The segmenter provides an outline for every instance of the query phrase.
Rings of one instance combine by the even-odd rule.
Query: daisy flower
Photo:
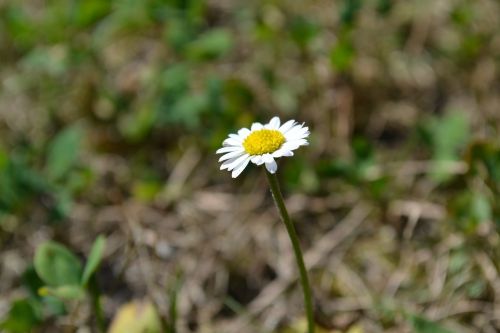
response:
[[[268,124],[253,123],[250,129],[246,128],[242,128],[235,134],[230,134],[228,138],[223,142],[223,147],[217,150],[216,154],[224,154],[218,161],[223,163],[220,168],[222,170],[226,169],[232,172],[232,177],[236,178],[247,166],[251,162],[257,165],[265,164],[266,169],[273,174],[276,172],[277,168],[276,158],[293,156],[293,151],[303,145],[308,145],[307,137],[310,135],[309,129],[302,124],[298,124],[295,120],[290,120],[281,125],[279,117],[273,117]]]

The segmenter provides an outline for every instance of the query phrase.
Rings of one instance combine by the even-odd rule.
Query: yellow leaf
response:
[[[161,323],[160,318],[154,306],[150,302],[142,301],[133,301],[129,303],[121,306],[114,318],[110,327],[107,333],[161,333]]]
[[[345,333],[364,333],[364,330],[361,325],[354,325],[352,326],[351,326],[349,330]]]

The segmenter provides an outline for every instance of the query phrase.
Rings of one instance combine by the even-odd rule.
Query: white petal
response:
[[[228,169],[228,166],[233,162],[237,160],[240,156],[233,158],[226,161],[224,161],[224,163],[220,166],[220,170]]]
[[[300,125],[296,125],[298,126],[295,126],[286,133],[294,133],[292,132],[299,133],[309,133],[309,129],[308,127],[304,127]]]
[[[284,157],[294,156],[292,155],[294,155],[292,151],[286,149],[280,148],[271,155],[275,158]]]
[[[285,133],[292,128],[295,124],[296,123],[295,120],[290,120],[286,122],[278,129],[283,133]]]
[[[239,166],[232,171],[232,178],[235,178],[239,176],[244,169],[245,169],[249,162],[251,158],[249,155]]]
[[[220,162],[237,157],[238,157],[244,154],[244,152],[242,149],[241,151],[237,151],[228,153],[220,157],[220,159],[218,161]]]
[[[296,125],[285,133],[284,136],[287,138],[293,138],[304,137],[309,135],[309,131],[308,127],[304,127],[301,125]]]
[[[263,128],[263,125],[260,123],[256,122],[254,123],[253,123],[251,127],[251,131],[254,131],[259,130]]]
[[[238,131],[238,135],[243,139],[251,133],[249,129],[245,128],[243,128]]]
[[[236,140],[242,142],[242,137],[241,139],[240,135],[236,134],[229,134],[229,138],[235,139]]]
[[[284,149],[289,150],[291,151],[296,149],[303,145],[308,145],[308,144],[307,140],[303,139],[299,139],[301,140],[294,140],[284,143],[280,149]]]
[[[268,123],[270,129],[278,129],[280,126],[280,121],[279,117],[275,116],[277,117],[274,117],[270,120],[269,125]]]
[[[295,133],[291,135],[288,132],[285,136],[286,141],[288,142],[296,140],[305,139],[309,136],[309,132],[305,133]]]
[[[277,163],[273,160],[272,162],[268,163],[265,164],[266,168],[270,173],[274,174],[277,170]]]
[[[262,155],[262,158],[263,162],[267,163],[271,163],[274,160],[271,154],[265,153],[267,154]]]
[[[240,146],[241,148],[242,142],[237,140],[233,138],[229,138],[225,140],[224,139],[223,145],[224,147],[231,146]]]
[[[298,140],[293,140],[289,142],[292,144],[294,144],[300,146],[304,145],[308,145],[309,144],[307,140],[305,139],[300,139]]]
[[[231,152],[239,150],[243,150],[243,148],[235,146],[229,146],[221,148],[216,151],[216,154],[227,153],[227,152]]]
[[[230,163],[225,164],[227,165],[228,172],[240,165],[246,158],[250,156],[251,155],[245,154],[239,157],[235,160]],[[224,167],[224,164],[223,165]]]
[[[261,155],[255,155],[257,156],[253,156],[251,160],[252,162],[253,163],[257,165],[262,165],[264,162]]]

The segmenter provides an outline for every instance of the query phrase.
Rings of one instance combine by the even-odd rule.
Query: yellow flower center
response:
[[[246,152],[250,155],[261,155],[267,153],[271,153],[275,151],[280,148],[283,143],[285,142],[285,138],[281,132],[277,130],[262,129],[253,132],[244,140],[243,145]]]

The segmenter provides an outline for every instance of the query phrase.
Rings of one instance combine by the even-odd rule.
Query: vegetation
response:
[[[498,309],[500,305],[500,77],[500,4],[494,0],[369,0],[308,1],[98,0],[0,1],[0,282],[0,331],[11,333],[40,332],[131,332],[306,332],[305,314],[290,242],[276,212],[261,168],[250,167],[234,181],[228,172],[220,172],[215,152],[228,134],[255,121],[267,122],[273,116],[305,122],[311,130],[310,145],[296,152],[294,159],[281,159],[278,175],[303,248],[314,294],[317,331],[343,333],[396,332],[500,332]]]

